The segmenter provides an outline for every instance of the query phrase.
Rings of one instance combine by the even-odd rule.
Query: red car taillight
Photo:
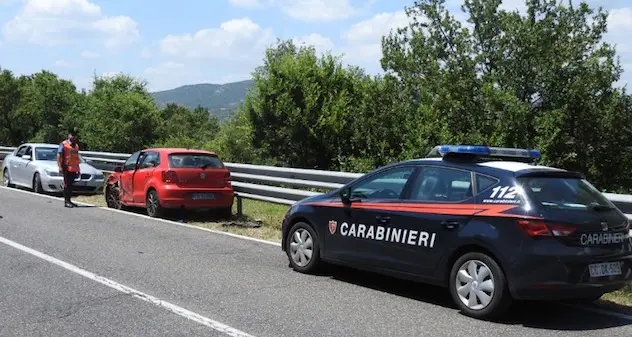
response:
[[[224,185],[226,186],[230,186],[231,184],[231,177],[230,172],[226,172],[224,178]]]
[[[573,234],[577,229],[576,227],[572,226],[553,224],[548,224],[541,220],[518,220],[518,224],[521,229],[528,235],[532,237],[543,236],[568,236]]]
[[[169,171],[163,171],[162,174],[162,181],[165,183],[176,183],[178,182],[178,178],[176,172],[171,170],[167,170]]]

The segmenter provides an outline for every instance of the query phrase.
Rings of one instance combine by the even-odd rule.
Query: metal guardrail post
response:
[[[235,194],[237,203],[237,216],[241,217],[243,214],[243,201],[242,197],[238,194]]]

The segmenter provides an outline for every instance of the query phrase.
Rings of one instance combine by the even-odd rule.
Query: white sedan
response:
[[[46,192],[55,193],[59,193],[63,192],[63,175],[59,172],[56,160],[57,155],[58,145],[54,144],[47,144],[27,143],[19,146],[11,153],[5,157],[2,163],[3,181],[4,186],[20,186],[29,188],[38,193]],[[102,171],[90,165],[80,155],[80,168],[81,174],[75,181],[73,185],[73,191],[77,194],[97,194],[102,193],[104,184],[104,175]]]

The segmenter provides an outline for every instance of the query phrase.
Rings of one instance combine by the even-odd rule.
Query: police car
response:
[[[336,190],[299,201],[290,208],[282,223],[282,250],[286,252],[292,269],[309,274],[325,262],[356,268],[447,287],[459,309],[467,315],[478,318],[490,318],[504,312],[513,300],[555,300],[572,299],[592,302],[606,293],[619,289],[632,278],[632,247],[628,218],[579,173],[534,164],[541,157],[538,150],[457,145],[442,145],[434,148],[426,158],[395,163],[366,174]]]

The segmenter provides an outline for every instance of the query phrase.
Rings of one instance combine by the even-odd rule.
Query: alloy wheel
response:
[[[295,264],[300,267],[304,267],[311,261],[313,253],[313,241],[312,237],[308,231],[304,228],[298,228],[294,233],[291,240],[290,247],[290,253],[291,257]]]
[[[481,310],[486,308],[491,302],[494,297],[495,291],[495,280],[491,270],[486,264],[479,260],[468,260],[463,263],[459,269],[456,275],[455,289],[461,302],[470,309],[475,310]]]

